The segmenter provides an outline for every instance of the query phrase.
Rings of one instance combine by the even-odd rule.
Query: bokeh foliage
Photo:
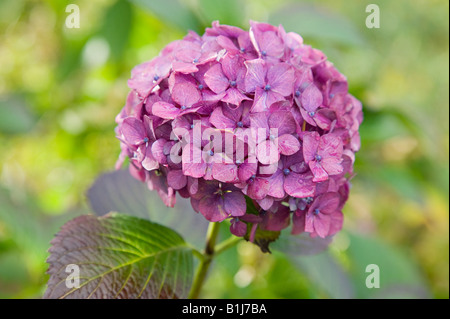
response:
[[[306,42],[325,52],[338,69],[348,77],[351,92],[363,102],[365,119],[361,127],[362,149],[358,154],[350,199],[344,210],[345,218],[344,231],[338,235],[327,253],[312,257],[287,258],[279,253],[264,255],[251,245],[244,243],[218,257],[202,297],[227,298],[412,297],[448,298],[449,274],[449,121],[449,31],[448,2],[444,0],[354,1],[325,0],[319,3],[311,1],[227,0],[95,0],[64,1],[2,0],[0,4],[0,298],[40,298],[47,280],[45,260],[50,239],[62,224],[72,217],[89,211],[85,198],[86,190],[100,173],[113,169],[120,147],[114,133],[114,118],[123,105],[128,91],[126,83],[132,67],[155,56],[168,42],[181,38],[189,28],[200,33],[214,20],[247,28],[249,19],[284,25],[287,30],[299,32]],[[364,284],[364,267],[369,263],[379,263],[382,273],[382,284],[391,285],[388,291],[369,291]],[[381,29],[369,29],[365,27],[366,7],[370,3],[378,4],[381,11]],[[81,14],[80,29],[65,28],[66,6],[73,2],[79,6]]]

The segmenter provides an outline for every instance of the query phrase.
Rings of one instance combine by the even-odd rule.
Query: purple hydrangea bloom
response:
[[[343,220],[342,210],[348,198],[355,154],[360,148],[359,127],[363,119],[361,102],[348,93],[348,82],[321,51],[304,44],[301,36],[292,32],[286,32],[283,27],[251,21],[249,32],[233,26],[222,25],[215,20],[202,36],[191,31],[181,40],[168,44],[157,57],[135,67],[128,82],[131,89],[124,107],[116,118],[116,134],[121,144],[121,152],[116,167],[120,167],[128,157],[130,162],[129,169],[132,176],[147,184],[148,188],[157,192],[167,206],[174,206],[177,195],[191,199],[192,207],[209,221],[218,222],[230,219],[230,232],[237,236],[248,236],[252,242],[258,229],[269,231],[279,231],[291,225],[293,235],[304,232],[321,237],[332,236],[342,228]],[[247,211],[249,201],[257,210]]]

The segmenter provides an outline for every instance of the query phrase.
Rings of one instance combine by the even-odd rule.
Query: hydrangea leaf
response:
[[[326,250],[332,240],[332,237],[321,238],[317,237],[312,238],[306,233],[302,233],[298,235],[292,235],[287,232],[282,232],[281,237],[270,247],[275,251],[285,253],[294,266],[300,269],[314,285],[320,293],[332,298],[355,298],[355,292],[351,280],[348,275],[329,253]]]
[[[94,213],[100,217],[111,211],[116,211],[125,213],[137,217],[147,219],[173,229],[179,233],[190,243],[200,248],[204,246],[204,238],[208,225],[208,221],[200,214],[198,214],[193,210],[189,200],[183,198],[177,197],[177,201],[174,207],[170,208],[164,205],[156,192],[151,191],[142,183],[132,177],[127,170],[121,170],[106,173],[98,177],[87,193],[87,196]],[[179,222],[182,217],[183,223]]]
[[[278,241],[274,243],[273,248],[279,251],[281,251],[290,255],[313,255],[318,254],[322,252],[327,249],[332,240],[332,237],[328,237],[324,238],[317,237],[311,238],[308,233],[303,233],[296,235],[292,235],[288,229],[283,232]]]
[[[409,299],[423,299],[430,298],[430,292],[425,282],[424,275],[419,269],[416,262],[412,256],[405,251],[398,247],[393,246],[376,238],[372,238],[353,233],[348,233],[349,245],[347,251],[350,264],[350,271],[358,298]],[[366,278],[374,272],[367,270],[368,265],[376,265],[379,269],[379,288],[375,289],[368,289],[366,285]]]
[[[193,261],[191,249],[187,246],[182,237],[172,230],[160,225],[130,216],[115,213],[111,213],[103,217],[97,217],[90,215],[80,216],[66,223],[52,241],[52,246],[49,250],[50,256],[47,261],[50,265],[48,271],[50,277],[44,298],[49,299],[57,298],[98,299],[122,298],[133,299],[137,298],[152,299],[186,298],[191,284]]]
[[[312,285],[317,292],[330,298],[345,299],[355,298],[355,292],[349,275],[335,259],[332,255],[325,251],[316,255],[306,256],[291,254],[288,257],[292,264],[299,269],[301,273],[305,274]]]

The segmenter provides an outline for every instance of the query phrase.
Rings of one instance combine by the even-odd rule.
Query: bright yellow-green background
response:
[[[364,103],[365,120],[361,128],[362,146],[356,161],[356,173],[349,201],[344,211],[346,217],[343,231],[331,246],[330,253],[358,287],[362,285],[361,272],[354,269],[360,254],[369,254],[365,261],[381,247],[392,249],[391,267],[382,270],[382,275],[395,281],[402,274],[411,274],[404,282],[418,284],[427,293],[414,295],[448,299],[449,273],[449,221],[448,217],[449,167],[449,64],[449,31],[448,1],[399,0],[395,1],[313,1],[163,0],[116,1],[112,0],[43,1],[1,0],[0,5],[0,298],[39,298],[45,288],[48,241],[63,223],[72,217],[89,211],[84,192],[100,173],[113,169],[120,145],[114,136],[114,118],[124,104],[127,92],[127,80],[133,66],[153,57],[170,41],[181,38],[190,28],[200,32],[215,19],[248,28],[248,19],[283,24],[287,30],[300,32],[306,42],[325,52],[329,58],[348,79],[351,92]],[[331,291],[320,283],[320,268],[315,264],[308,269],[318,269],[319,275],[308,275],[307,266],[299,271],[280,255],[263,255],[251,245],[242,244],[218,261],[202,297],[221,298],[305,298],[341,297],[339,287]],[[79,5],[81,16],[80,29],[67,29],[64,25],[67,14],[64,7],[71,2]],[[381,29],[367,29],[365,6],[370,3],[379,4],[381,14]],[[383,246],[365,244],[355,256],[357,234],[382,242]],[[357,288],[357,297],[367,297],[364,288]]]

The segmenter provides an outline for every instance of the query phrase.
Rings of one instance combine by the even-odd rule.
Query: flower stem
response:
[[[215,252],[215,245],[218,234],[221,225],[217,222],[211,222],[209,225],[206,237],[206,243],[204,253],[197,270],[188,298],[191,299],[197,299],[200,293],[202,287],[206,278],[207,273]]]
[[[219,254],[235,245],[242,240],[242,238],[234,236],[231,236],[231,237],[218,244],[215,249],[215,256],[219,255]]]

